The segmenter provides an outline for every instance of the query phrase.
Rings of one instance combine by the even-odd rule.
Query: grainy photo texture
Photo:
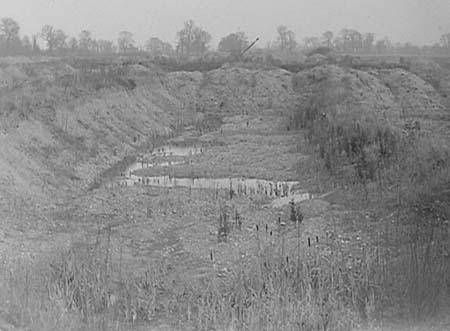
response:
[[[449,331],[450,325],[450,2],[446,0],[240,0],[0,0],[0,331],[110,331],[291,331]]]

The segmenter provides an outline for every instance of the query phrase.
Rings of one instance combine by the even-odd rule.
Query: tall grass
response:
[[[162,322],[181,329],[212,330],[350,330],[358,326],[374,324],[388,314],[418,320],[437,313],[440,305],[450,292],[450,253],[446,247],[446,238],[438,223],[426,224],[419,219],[409,222],[408,236],[393,236],[392,225],[387,225],[378,243],[366,246],[361,253],[343,244],[338,237],[328,238],[324,236],[308,238],[303,234],[301,210],[290,205],[292,222],[285,223],[276,221],[271,225],[258,224],[251,233],[252,250],[246,252],[230,270],[220,270],[212,250],[209,275],[191,278],[185,273],[182,265],[174,265],[165,260],[155,260],[148,265],[147,272],[135,273],[124,268],[126,243],[115,239],[109,227],[100,230],[95,237],[72,245],[70,249],[63,251],[36,273],[35,269],[22,264],[2,270],[0,286],[0,316],[16,326],[36,330],[133,330],[142,325],[156,325]],[[226,212],[222,208],[218,219],[224,222]],[[226,232],[241,231],[238,227],[230,227]]]
[[[375,298],[385,310],[392,310],[403,316],[417,320],[432,316],[444,304],[440,301],[442,292],[448,293],[449,265],[448,252],[442,247],[448,247],[448,237],[436,235],[440,233],[448,233],[448,222],[450,216],[450,145],[442,135],[420,131],[420,120],[403,119],[404,127],[390,125],[386,120],[367,114],[362,114],[344,101],[350,97],[345,88],[325,82],[321,86],[321,91],[293,115],[297,128],[304,129],[307,140],[314,146],[326,169],[334,176],[335,180],[353,188],[352,200],[357,201],[356,207],[376,210],[378,214],[386,215],[385,225],[394,222],[396,235],[394,239],[377,244],[378,250],[384,252],[381,261],[378,255],[376,260],[381,263],[381,277],[376,283],[380,290]],[[388,239],[394,230],[389,224],[383,232],[383,222],[379,222],[379,228]],[[363,188],[363,205],[361,198],[359,187]],[[381,205],[384,210],[377,210]]]

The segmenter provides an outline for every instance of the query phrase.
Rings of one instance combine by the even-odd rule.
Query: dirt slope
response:
[[[242,251],[249,252],[257,223],[273,224],[279,213],[268,207],[270,201],[255,199],[251,196],[232,200],[244,221],[244,236],[237,232],[232,239],[236,246],[217,244],[216,219],[220,212],[220,206],[209,191],[171,191],[140,186],[112,189],[105,185],[93,190],[86,189],[106,171],[128,155],[134,156],[157,143],[155,136],[176,134],[175,130],[189,126],[196,141],[216,143],[207,153],[195,159],[194,168],[212,176],[251,176],[264,178],[301,180],[305,186],[317,184],[319,166],[311,161],[310,151],[301,131],[289,130],[293,113],[297,108],[321,100],[324,114],[340,121],[359,121],[376,125],[388,125],[402,130],[409,121],[418,119],[424,132],[443,137],[448,133],[448,115],[443,94],[420,75],[401,69],[374,69],[360,70],[334,65],[318,65],[295,74],[279,69],[253,69],[230,65],[206,73],[192,72],[165,73],[155,67],[130,64],[111,63],[106,66],[52,59],[36,63],[22,61],[0,65],[3,84],[0,88],[1,101],[0,160],[0,205],[3,222],[0,226],[1,249],[10,256],[28,253],[42,256],[87,234],[94,236],[100,225],[113,226],[112,242],[115,256],[126,257],[124,265],[130,273],[144,272],[155,253],[199,272],[210,253],[209,247],[217,247],[218,266],[228,266],[230,254],[237,261]],[[304,204],[305,216],[305,235],[314,237],[319,234],[324,242],[328,235],[324,228],[339,212],[348,216],[349,226],[363,218],[344,210],[333,210],[333,206],[320,198]],[[44,231],[15,230],[7,224],[8,219],[47,222],[53,224]],[[357,237],[349,242],[361,241],[360,234],[340,226],[343,237]]]
[[[333,109],[329,116],[342,121],[355,121],[392,126],[403,130],[406,123],[418,120],[422,129],[429,133],[439,131],[440,135],[448,133],[448,122],[449,112],[446,107],[445,100],[439,92],[428,82],[414,73],[399,68],[387,69],[360,70],[332,65],[322,65],[298,73],[293,76],[293,84],[295,89],[301,97],[303,106],[308,105],[308,102],[320,102],[325,113]]]
[[[387,69],[359,70],[331,65],[321,65],[293,74],[281,69],[259,70],[230,65],[206,73],[192,72],[165,73],[156,67],[146,67],[135,64],[130,65],[110,64],[106,67],[66,62],[56,59],[47,59],[36,62],[24,61],[9,61],[0,63],[1,126],[0,135],[0,179],[3,199],[11,195],[43,199],[54,198],[56,193],[72,191],[87,187],[101,173],[156,135],[170,134],[175,128],[217,121],[223,116],[253,114],[265,109],[273,109],[285,118],[299,105],[307,105],[314,98],[325,96],[337,103],[337,119],[387,123],[402,129],[407,121],[419,119],[423,130],[447,132],[445,101],[440,93],[428,82],[414,73],[399,69]],[[421,67],[415,62],[414,72],[427,72],[428,62]]]
[[[107,168],[137,147],[146,136],[166,134],[170,130],[169,126],[177,109],[177,100],[160,94],[157,86],[140,85],[132,90],[117,86],[93,90],[89,81],[97,78],[90,74],[83,74],[86,81],[76,82],[77,76],[81,74],[72,68],[68,74],[67,65],[58,65],[48,65],[37,73],[25,74],[29,68],[20,66],[14,67],[14,71],[21,74],[21,81],[0,91],[2,95],[2,128],[0,136],[1,156],[1,179],[3,192],[14,192],[23,197],[43,198],[54,197],[54,193],[67,189],[84,187],[102,170]],[[72,77],[74,81],[72,86],[63,86],[68,77]],[[160,105],[152,101],[157,97],[161,100]]]
[[[105,65],[83,61],[63,61],[54,58],[36,61],[0,61],[1,124],[0,129],[0,195],[5,213],[9,215],[11,202],[17,201],[18,208],[29,203],[36,206],[61,202],[89,187],[94,181],[101,181],[101,174],[128,155],[136,155],[138,150],[146,146],[151,148],[157,136],[172,135],[177,129],[194,124],[203,130],[211,129],[207,123],[219,123],[222,116],[236,114],[251,113],[270,108],[283,112],[290,107],[294,95],[291,85],[291,74],[282,70],[260,70],[229,66],[203,74],[198,72],[179,72],[166,74],[157,67],[134,64],[109,63]]]

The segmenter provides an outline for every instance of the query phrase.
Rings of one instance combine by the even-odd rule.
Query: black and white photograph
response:
[[[450,0],[0,0],[0,331],[450,331]]]

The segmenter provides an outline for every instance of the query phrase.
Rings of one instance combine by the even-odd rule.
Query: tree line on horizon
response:
[[[31,36],[25,35],[21,36],[19,23],[9,17],[0,18],[0,56],[48,54],[62,55],[91,54],[124,54],[144,52],[152,56],[185,59],[200,58],[215,51],[237,57],[251,44],[246,34],[241,31],[231,33],[221,39],[216,50],[211,48],[212,35],[192,20],[185,21],[183,28],[177,32],[175,46],[156,37],[152,37],[143,45],[137,45],[133,33],[126,31],[120,31],[115,41],[95,38],[89,30],[82,30],[77,37],[68,35],[62,30],[49,25],[44,25],[39,32]],[[323,48],[346,54],[389,54],[393,53],[410,54],[421,54],[425,53],[440,54],[448,54],[450,50],[450,33],[443,34],[439,42],[429,46],[420,46],[409,43],[393,43],[388,38],[376,39],[374,32],[362,33],[354,29],[344,28],[336,34],[331,31],[326,31],[320,36],[305,37],[302,43],[298,42],[295,33],[283,24],[276,29],[277,35],[276,39],[265,46],[268,50],[294,54],[311,51],[318,48]],[[41,49],[39,40],[45,44],[45,48]]]

